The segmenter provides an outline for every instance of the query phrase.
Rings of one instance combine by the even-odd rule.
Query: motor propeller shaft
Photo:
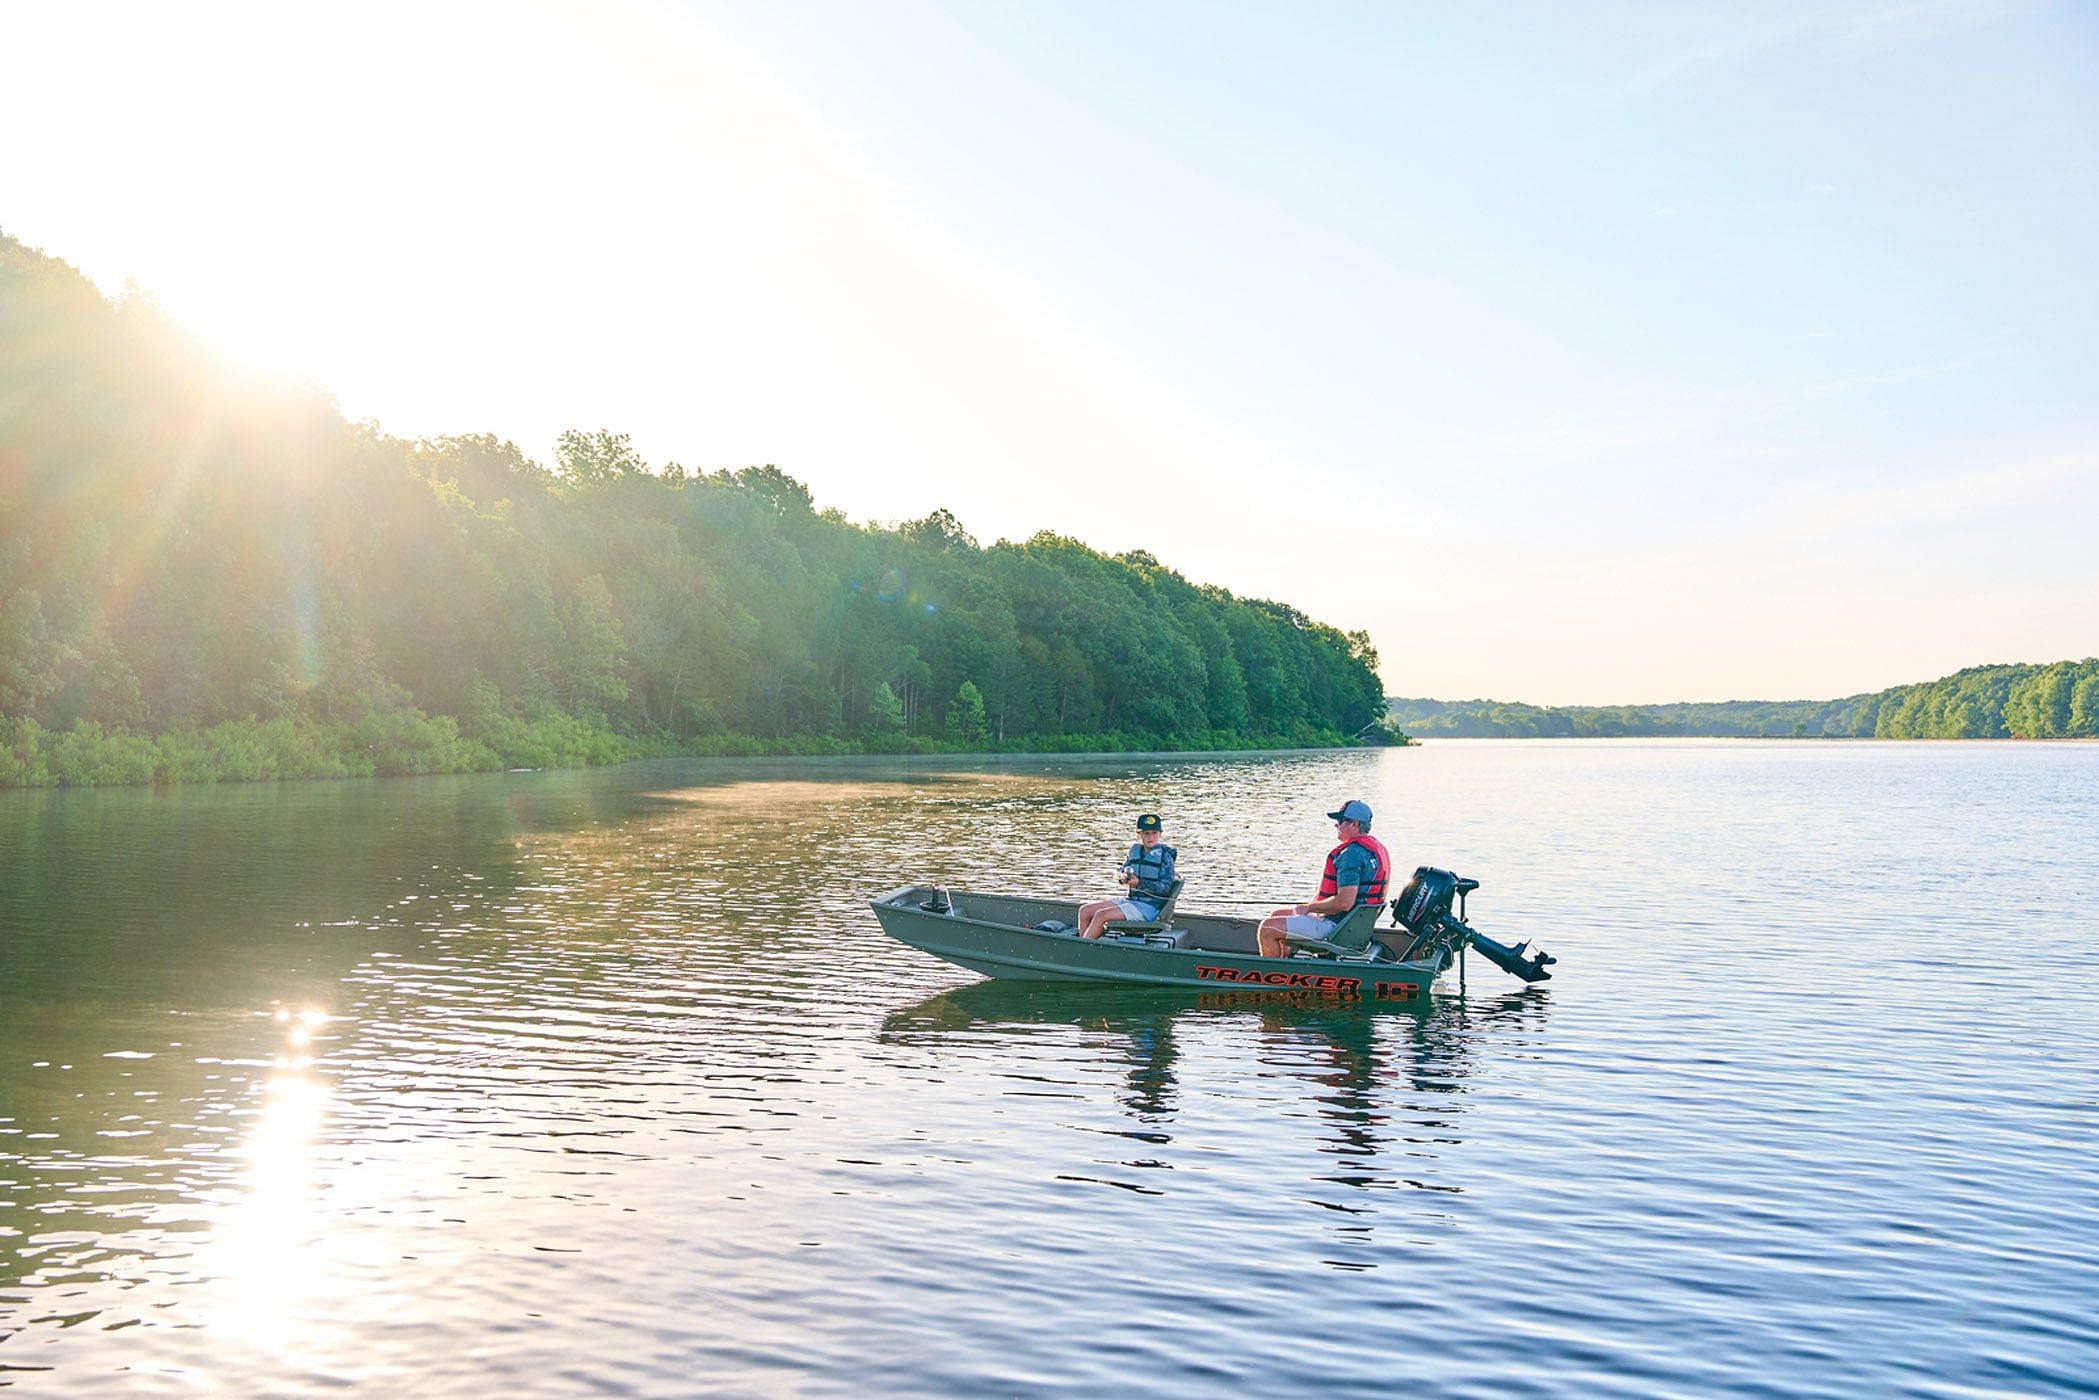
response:
[[[1503,970],[1527,982],[1547,981],[1552,975],[1546,968],[1558,960],[1543,951],[1527,955],[1528,942],[1509,947],[1468,928],[1467,932],[1470,944]]]

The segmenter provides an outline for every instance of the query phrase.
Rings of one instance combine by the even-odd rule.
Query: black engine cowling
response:
[[[1459,882],[1453,872],[1424,866],[1417,868],[1394,902],[1395,915],[1401,924],[1417,935],[1429,933],[1451,913]]]

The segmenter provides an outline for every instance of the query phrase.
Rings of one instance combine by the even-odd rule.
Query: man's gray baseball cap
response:
[[[1339,810],[1326,814],[1330,820],[1338,821],[1347,820],[1368,825],[1372,820],[1372,810],[1365,802],[1351,799],[1345,802]]]

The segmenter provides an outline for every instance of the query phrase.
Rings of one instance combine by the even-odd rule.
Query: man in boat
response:
[[[1162,844],[1162,819],[1155,813],[1143,813],[1136,819],[1137,843],[1132,845],[1116,880],[1131,891],[1130,898],[1089,902],[1081,907],[1079,937],[1097,940],[1108,922],[1119,919],[1138,921],[1156,920],[1176,881],[1176,849]]]
[[[1271,957],[1288,956],[1287,934],[1324,938],[1333,932],[1337,920],[1364,902],[1382,902],[1391,868],[1390,857],[1382,843],[1370,835],[1372,812],[1367,803],[1351,799],[1326,816],[1335,823],[1338,844],[1328,853],[1317,899],[1307,903],[1273,911],[1261,923],[1258,930],[1259,955]]]

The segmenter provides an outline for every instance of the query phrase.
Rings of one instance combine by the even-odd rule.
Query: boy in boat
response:
[[[1098,940],[1108,922],[1115,920],[1149,921],[1157,919],[1176,879],[1176,849],[1161,843],[1162,821],[1158,814],[1144,813],[1136,818],[1137,843],[1132,845],[1116,879],[1131,890],[1131,898],[1089,902],[1081,907],[1079,937]]]
[[[1379,840],[1369,835],[1372,819],[1371,807],[1359,800],[1350,800],[1326,816],[1334,822],[1339,843],[1328,853],[1318,897],[1308,903],[1272,911],[1258,926],[1259,955],[1266,957],[1288,957],[1286,934],[1324,938],[1332,932],[1338,919],[1364,902],[1382,902],[1391,866],[1389,855]]]

